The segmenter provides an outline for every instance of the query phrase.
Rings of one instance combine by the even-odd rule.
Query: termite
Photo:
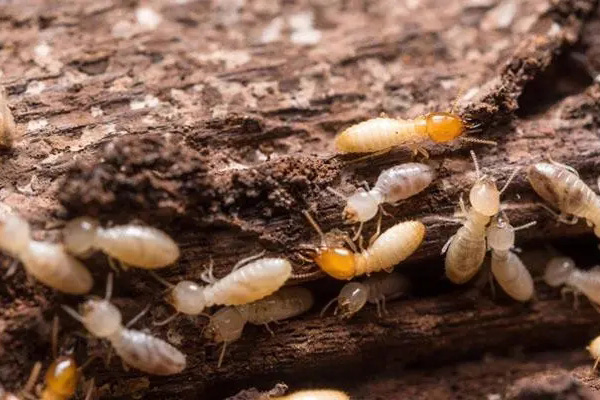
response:
[[[341,153],[370,153],[384,151],[396,146],[408,146],[415,153],[419,152],[428,157],[427,151],[420,146],[430,140],[436,143],[445,143],[459,138],[466,141],[496,145],[496,142],[461,136],[470,131],[475,131],[476,126],[469,125],[466,121],[459,116],[451,112],[436,112],[423,115],[413,119],[404,120],[396,118],[382,117],[370,119],[349,127],[335,137],[335,149]]]
[[[70,253],[80,257],[95,249],[100,249],[111,257],[127,265],[149,269],[161,268],[172,264],[179,258],[180,252],[179,248],[172,238],[162,231],[152,227],[133,225],[132,224],[103,228],[99,224],[97,220],[87,217],[81,217],[68,222],[63,232],[64,245]]]
[[[63,245],[33,240],[31,236],[29,223],[23,219],[13,214],[5,213],[0,217],[0,248],[16,259],[6,275],[11,275],[14,271],[16,266],[16,260],[20,260],[25,268],[26,272],[44,284],[65,293],[79,295],[89,292],[93,285],[93,279],[90,273],[81,262],[69,255]]]
[[[461,284],[468,282],[480,269],[486,254],[486,228],[491,218],[500,211],[500,196],[508,186],[519,169],[515,169],[501,190],[497,189],[495,179],[487,175],[481,173],[475,154],[472,150],[471,154],[475,167],[477,179],[470,191],[469,198],[471,208],[467,211],[461,198],[460,205],[465,218],[463,225],[447,242],[442,249],[442,254],[446,253],[445,262],[445,272],[448,279],[454,283]]]
[[[560,214],[547,207],[546,209],[556,216],[558,220],[564,223],[573,224],[577,223],[579,217],[586,219],[589,226],[594,225],[594,234],[600,238],[600,199],[585,182],[580,179],[576,171],[570,167],[555,162],[549,163],[542,162],[531,165],[528,169],[528,180],[539,196],[559,210]],[[568,219],[569,213],[574,218]]]
[[[328,307],[337,300],[337,304],[334,314],[339,314],[341,318],[346,319],[351,317],[363,308],[367,302],[376,305],[378,317],[387,312],[386,307],[386,301],[395,299],[407,293],[410,287],[410,281],[402,275],[396,272],[388,273],[379,273],[368,278],[360,282],[349,282],[342,288],[338,296],[325,306],[321,313],[322,316]]]
[[[347,198],[347,203],[343,211],[343,218],[351,222],[363,224],[374,217],[382,204],[387,203],[395,206],[402,200],[406,199],[419,193],[429,186],[435,177],[436,173],[432,167],[428,165],[420,163],[407,163],[395,166],[383,171],[379,176],[374,187],[367,191],[363,189],[359,189],[356,193]],[[344,196],[330,188],[337,195],[344,197]]]
[[[416,251],[425,237],[426,227],[419,221],[409,221],[401,222],[391,227],[377,237],[367,249],[359,252],[354,249],[350,250],[344,247],[329,245],[326,236],[311,215],[306,210],[302,212],[321,238],[321,246],[315,250],[313,261],[326,273],[335,279],[348,280],[359,276],[384,270],[389,272],[398,264]]]
[[[80,308],[81,314],[66,305],[61,306],[66,312],[78,321],[82,323],[91,334],[99,338],[107,338],[124,363],[146,373],[158,375],[170,375],[180,373],[186,366],[186,356],[169,343],[144,332],[127,328],[141,317],[147,309],[137,316],[124,327],[122,323],[122,316],[119,310],[110,301],[112,294],[113,281],[112,274],[108,275],[105,299],[90,299],[83,303]]]
[[[590,342],[586,349],[588,350],[591,355],[595,360],[592,370],[592,373],[595,373],[600,362],[600,336],[598,336]]]
[[[5,147],[11,147],[16,136],[17,132],[15,122],[11,111],[8,104],[5,91],[2,89],[0,89],[0,146]]]
[[[596,267],[585,271],[577,269],[574,261],[568,257],[553,257],[547,264],[544,276],[544,280],[550,287],[566,286],[560,291],[563,296],[569,292],[573,292],[575,304],[576,309],[578,305],[578,296],[580,293],[586,296],[594,307],[598,309],[600,304],[600,267]]]
[[[273,294],[255,302],[234,307],[224,307],[212,315],[205,332],[205,337],[217,343],[223,343],[217,367],[221,367],[227,344],[240,339],[245,324],[263,325],[272,333],[268,325],[270,323],[285,320],[299,315],[309,310],[314,305],[314,298],[310,290],[300,287],[287,287],[281,289]]]
[[[306,390],[298,391],[294,393],[284,396],[280,397],[271,397],[271,399],[276,400],[350,400],[350,397],[345,393],[341,391],[330,389],[314,389],[310,390]]]
[[[174,286],[160,278],[155,276],[160,281],[172,288],[167,295],[166,300],[176,309],[176,314],[156,325],[162,325],[167,323],[179,313],[190,315],[200,315],[205,308],[215,305],[240,305],[253,302],[273,293],[283,286],[286,281],[292,276],[292,264],[284,258],[260,258],[263,254],[252,256],[242,260],[235,265],[230,273],[218,281],[212,274],[212,263],[208,270],[203,275],[203,279],[210,285],[202,286],[192,281],[181,281]]]
[[[501,287],[509,296],[518,301],[525,302],[530,300],[534,294],[534,286],[532,277],[527,268],[516,254],[512,250],[515,243],[515,231],[527,228],[535,224],[535,221],[519,227],[515,228],[510,224],[508,218],[500,212],[492,221],[490,225],[487,229],[487,239],[488,247],[492,250],[491,269],[492,274]]]

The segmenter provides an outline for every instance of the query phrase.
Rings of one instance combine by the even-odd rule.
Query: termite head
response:
[[[180,281],[169,293],[166,300],[179,312],[189,315],[197,315],[203,312],[206,305],[205,295],[204,297],[203,287],[191,281]]]
[[[590,353],[592,357],[596,359],[600,357],[600,336],[598,337],[597,337],[593,340],[590,343],[586,348]]]
[[[515,240],[515,233],[514,229],[506,217],[498,214],[487,228],[488,247],[498,251],[505,251],[509,250],[514,246]]]
[[[101,338],[111,336],[121,329],[122,325],[122,317],[120,312],[113,304],[106,300],[102,299],[91,299],[82,304],[80,311],[82,322],[88,330],[95,336]]]
[[[217,343],[224,342],[231,342],[240,338],[246,321],[243,315],[234,307],[223,307],[212,315],[204,333],[204,337],[207,339]]]
[[[368,297],[368,289],[364,284],[357,282],[350,282],[343,287],[338,296],[338,310],[341,318],[344,319],[349,318],[363,308],[367,301]]]
[[[544,281],[550,286],[555,287],[560,286],[566,283],[570,275],[575,269],[575,261],[568,257],[553,257],[547,264],[544,276]]]
[[[21,254],[28,247],[30,240],[30,231],[29,224],[21,218],[12,214],[5,214],[0,217],[0,248],[15,256]]]
[[[83,255],[89,252],[93,247],[96,237],[97,230],[99,226],[98,221],[92,218],[86,217],[81,217],[70,221],[66,225],[63,231],[63,238],[65,247],[71,254],[78,255]]]
[[[466,127],[462,118],[452,113],[442,112],[436,112],[434,113],[430,113],[420,118],[423,118],[426,124],[426,129],[430,139],[436,142],[447,142],[455,139],[465,133]]]
[[[469,199],[471,205],[478,213],[491,217],[498,213],[500,209],[500,192],[496,185],[495,179],[489,176],[483,175],[476,182],[470,190]]]
[[[64,398],[72,397],[76,391],[79,374],[78,368],[76,362],[73,357],[67,356],[61,356],[54,361],[50,366],[45,376],[45,381],[47,386],[53,394],[57,394]]]
[[[348,198],[346,206],[343,211],[343,218],[347,220],[355,223],[368,221],[373,218],[377,214],[379,202],[377,200],[371,193],[360,188],[357,192]]]
[[[354,277],[355,273],[355,259],[354,254],[352,251],[342,247],[331,247],[325,246],[318,249],[314,258],[314,262],[326,273],[336,279],[344,280],[348,280]]]

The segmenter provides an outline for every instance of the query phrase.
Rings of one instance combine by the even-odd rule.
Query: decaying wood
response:
[[[202,319],[184,319],[156,332],[187,350],[190,366],[180,377],[152,378],[95,363],[85,373],[96,378],[105,398],[129,398],[131,391],[145,398],[195,398],[203,393],[219,398],[264,380],[276,382],[279,375],[301,379],[348,376],[365,366],[446,362],[519,345],[532,350],[581,345],[598,329],[596,314],[588,308],[576,313],[543,290],[540,301],[529,307],[481,299],[463,287],[451,289],[441,281],[440,248],[458,226],[435,219],[453,215],[460,195],[469,189],[475,174],[467,150],[475,148],[483,168],[502,183],[517,165],[525,166],[548,155],[579,170],[584,181],[595,185],[600,163],[600,87],[592,81],[600,65],[596,0],[522,1],[507,27],[495,16],[509,1],[438,2],[431,0],[401,3],[393,0],[318,2],[301,1],[291,5],[255,0],[227,14],[216,3],[98,2],[4,6],[0,11],[2,77],[23,139],[2,154],[0,199],[32,221],[36,236],[57,240],[65,219],[83,214],[99,216],[105,223],[139,220],[169,231],[182,246],[182,263],[161,273],[169,280],[197,279],[211,257],[220,277],[239,259],[262,249],[296,260],[295,272],[311,272],[315,267],[298,263],[297,246],[317,239],[299,211],[310,208],[326,230],[341,227],[341,201],[326,190],[329,185],[348,194],[363,180],[373,183],[381,169],[412,158],[405,148],[361,163],[333,153],[332,138],[343,126],[383,113],[410,118],[429,111],[449,109],[462,86],[467,90],[458,105],[462,114],[482,124],[481,138],[497,140],[498,147],[457,144],[427,147],[440,175],[431,189],[395,208],[383,224],[409,218],[424,219],[428,229],[426,241],[409,263],[409,273],[432,282],[422,295],[390,305],[390,315],[378,321],[370,309],[348,323],[314,313],[276,328],[275,338],[251,327],[242,340],[230,346],[224,367],[216,369],[216,351],[201,338]],[[0,381],[10,388],[19,386],[35,359],[48,360],[47,322],[61,302],[77,303],[27,281],[21,272],[1,286],[0,338]],[[521,173],[503,197],[513,225],[538,220],[537,227],[519,233],[521,244],[580,237],[589,227],[557,225],[537,204],[538,200]],[[168,313],[156,294],[160,286],[140,270],[120,275],[116,294],[127,315],[133,315],[146,301],[156,301],[150,319]],[[323,36],[316,46],[295,44],[293,18],[312,11],[315,26]],[[156,10],[162,20],[157,28],[137,22],[134,11],[141,6]],[[325,279],[314,284],[323,302],[339,288],[338,283]],[[106,272],[105,260],[98,255],[89,262],[97,277],[99,294]],[[283,28],[274,42],[264,38],[272,24]]]

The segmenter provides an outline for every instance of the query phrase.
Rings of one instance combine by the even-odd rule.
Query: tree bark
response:
[[[64,221],[79,215],[94,215],[107,224],[138,220],[168,231],[183,247],[179,265],[159,272],[167,280],[197,279],[211,258],[218,278],[226,274],[237,260],[262,250],[292,259],[295,273],[314,272],[316,267],[299,261],[300,244],[319,242],[300,211],[310,209],[325,230],[344,228],[340,215],[344,205],[327,187],[349,194],[364,180],[372,184],[382,169],[411,159],[410,150],[402,148],[362,162],[334,153],[333,136],[348,125],[383,113],[404,118],[451,108],[460,88],[466,88],[456,107],[461,116],[482,126],[478,138],[498,141],[497,147],[459,143],[426,146],[439,176],[428,190],[403,202],[384,218],[384,229],[401,220],[420,219],[427,223],[427,239],[402,268],[417,284],[412,299],[389,304],[390,315],[378,320],[369,307],[348,323],[319,315],[317,306],[310,314],[275,328],[275,338],[252,327],[228,351],[224,367],[216,368],[216,352],[199,334],[204,320],[183,318],[163,329],[150,329],[186,350],[190,364],[183,374],[166,378],[149,377],[94,362],[85,373],[96,378],[104,398],[129,398],[133,394],[147,398],[223,398],[247,386],[265,386],[281,379],[298,384],[359,375],[385,364],[412,366],[416,371],[518,345],[530,351],[580,346],[597,333],[597,315],[588,307],[576,313],[545,289],[531,307],[476,296],[470,289],[444,283],[440,249],[459,226],[437,217],[452,217],[461,194],[467,193],[476,175],[468,150],[474,149],[484,172],[496,177],[500,186],[517,166],[523,167],[549,156],[578,170],[583,180],[595,186],[600,158],[600,88],[593,78],[600,67],[599,21],[596,0],[476,2],[397,1],[267,2],[255,0],[232,12],[225,12],[227,2],[177,4],[84,1],[74,4],[16,4],[0,8],[2,77],[22,138],[2,155],[0,199],[33,223],[35,237],[58,241]],[[50,361],[46,324],[62,303],[80,302],[26,281],[23,271],[2,285],[0,381],[12,390],[19,386],[35,360]],[[586,224],[558,225],[544,210],[521,172],[502,197],[513,226],[536,220],[536,227],[518,233],[518,245],[573,244],[565,249],[586,265],[593,264],[595,243]],[[115,300],[128,317],[152,301],[151,319],[167,316],[167,308],[157,295],[161,287],[142,270],[119,275]],[[300,46],[293,22],[304,11],[311,11],[322,41],[312,46]],[[317,293],[319,307],[335,294],[342,284],[322,277],[309,285]],[[97,254],[88,263],[98,281],[95,293],[101,293],[107,271],[105,259]],[[161,16],[157,29],[136,20],[135,10],[148,6]],[[281,24],[279,39],[266,43],[268,34]],[[66,336],[76,326],[61,313]],[[88,351],[98,350],[97,342],[89,341]],[[515,14],[506,11],[514,3]]]

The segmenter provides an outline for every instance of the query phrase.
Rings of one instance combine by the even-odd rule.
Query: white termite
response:
[[[205,331],[205,337],[217,343],[223,343],[218,363],[219,368],[222,362],[227,344],[239,339],[246,323],[257,325],[263,325],[272,333],[268,327],[269,323],[285,320],[299,315],[309,310],[314,305],[314,298],[310,290],[300,287],[285,287],[269,296],[255,302],[234,307],[224,307],[212,315]]]
[[[298,391],[288,395],[280,397],[270,397],[270,399],[275,400],[350,400],[350,397],[345,393],[341,391],[330,389],[312,389],[310,390],[306,390]]]
[[[349,318],[362,309],[367,302],[376,305],[378,315],[380,316],[387,312],[386,307],[386,301],[395,299],[407,293],[410,287],[410,281],[404,276],[396,272],[390,273],[379,273],[367,278],[361,282],[350,282],[343,286],[338,296],[325,306],[321,313],[322,316],[328,307],[337,300],[337,304],[334,314],[339,314],[341,318]]]
[[[565,285],[561,291],[562,296],[569,292],[573,292],[576,308],[578,304],[578,295],[583,294],[588,298],[594,307],[598,309],[600,302],[600,265],[585,271],[577,269],[574,260],[568,257],[553,257],[547,264],[544,276],[544,280],[550,287],[557,287]]]
[[[167,295],[166,300],[175,308],[176,312],[191,315],[199,315],[208,307],[215,305],[240,305],[253,302],[273,293],[283,286],[286,281],[292,276],[292,264],[284,258],[260,258],[264,253],[259,254],[261,255],[249,257],[240,261],[229,274],[219,280],[215,279],[212,273],[212,263],[207,272],[203,273],[203,279],[209,283],[207,286],[202,286],[192,281],[184,280],[174,285],[157,278],[172,288]],[[159,325],[165,324],[174,317],[170,317],[166,320],[157,324]]]
[[[490,225],[487,229],[487,243],[492,252],[491,267],[492,274],[498,283],[509,296],[518,301],[525,302],[530,300],[534,294],[534,286],[532,277],[527,268],[516,254],[510,249],[514,248],[515,240],[515,231],[534,225],[535,221],[531,223],[515,228],[510,223],[507,217],[499,213],[492,221]]]
[[[29,223],[23,219],[13,214],[3,213],[0,217],[0,249],[22,262],[26,272],[44,284],[65,293],[80,295],[90,292],[93,285],[93,279],[90,273],[81,262],[70,256],[62,245],[52,243],[33,240],[31,236]],[[16,261],[7,274],[12,274],[16,265]]]
[[[81,217],[68,222],[63,232],[65,246],[70,253],[80,257],[95,249],[100,249],[111,257],[127,265],[149,269],[161,268],[174,263],[179,257],[180,253],[179,248],[172,238],[162,231],[152,227],[134,225],[130,224],[104,228],[100,226],[97,220],[87,217]]]
[[[592,373],[595,373],[600,362],[600,335],[590,342],[590,343],[587,347],[587,349],[591,355],[595,360],[592,370]]]
[[[462,284],[468,282],[479,270],[486,255],[486,228],[492,216],[496,215],[500,209],[500,195],[506,189],[518,170],[515,169],[502,189],[498,190],[494,178],[481,173],[475,154],[472,150],[471,155],[476,169],[477,179],[470,191],[469,197],[471,208],[467,211],[461,199],[460,203],[465,219],[462,227],[448,241],[443,247],[442,254],[446,253],[445,262],[445,272],[448,279],[457,284]]]
[[[351,222],[360,223],[364,223],[375,217],[380,206],[385,203],[396,205],[402,200],[406,199],[419,193],[430,185],[436,175],[435,171],[431,166],[420,163],[407,163],[395,166],[383,171],[379,176],[374,187],[369,190],[359,189],[354,194],[347,198],[347,203],[343,211],[343,218]],[[335,194],[341,195],[334,191]]]
[[[2,89],[0,89],[0,146],[5,147],[11,147],[17,135],[17,131],[14,119],[11,111],[8,104],[5,91]]]
[[[167,342],[141,331],[130,329],[122,325],[122,316],[120,312],[110,301],[112,293],[112,274],[110,274],[107,283],[105,299],[90,299],[81,305],[80,313],[67,306],[61,306],[68,314],[83,324],[90,333],[99,338],[107,339],[125,364],[147,373],[157,375],[170,375],[180,373],[186,367],[186,356],[176,348]],[[146,310],[127,324],[128,327],[139,318]]]

